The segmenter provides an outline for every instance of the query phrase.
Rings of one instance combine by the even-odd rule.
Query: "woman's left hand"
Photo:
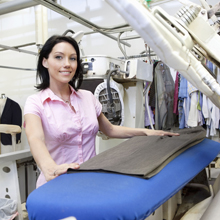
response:
[[[54,176],[58,176],[62,174],[66,173],[69,168],[74,169],[79,169],[80,167],[81,166],[77,163],[73,163],[69,164],[65,164],[57,165],[57,168],[56,166],[53,174]]]

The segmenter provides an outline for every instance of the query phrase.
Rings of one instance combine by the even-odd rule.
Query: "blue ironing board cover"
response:
[[[79,220],[108,220],[121,219],[119,220],[143,219],[148,216],[182,188],[211,162],[213,161],[220,151],[220,143],[205,138],[202,142],[188,149],[178,156],[168,164],[156,175],[149,179],[144,179],[132,176],[110,173],[87,172],[66,174],[60,176],[33,191],[29,196],[26,203],[29,220],[57,220],[72,216]]]

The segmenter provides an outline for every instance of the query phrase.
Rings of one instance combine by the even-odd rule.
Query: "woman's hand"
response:
[[[157,130],[145,129],[146,131],[145,132],[147,136],[179,136],[179,133],[175,133],[161,130]]]
[[[47,182],[53,179],[58,176],[62,175],[62,174],[66,173],[69,168],[74,169],[79,169],[80,165],[77,163],[72,163],[70,164],[66,164],[56,165],[48,169],[43,171],[45,178]]]

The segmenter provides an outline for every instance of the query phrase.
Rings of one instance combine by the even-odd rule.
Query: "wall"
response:
[[[29,8],[6,14],[0,16],[0,44],[10,46],[20,45],[35,42],[35,12],[34,7]],[[58,0],[58,3],[84,18],[100,26],[108,27],[126,23],[104,0],[76,0],[72,1],[66,0]],[[14,70],[10,69],[0,68],[0,94],[3,93],[8,97],[19,103],[23,111],[26,98],[31,94],[36,92],[34,86],[36,82],[35,77],[35,71]],[[123,56],[115,41],[98,33],[84,36],[82,42],[83,49],[86,55],[106,55],[114,57],[121,57]],[[61,34],[68,29],[70,29],[76,32],[82,30],[85,32],[90,32],[91,30],[69,19],[64,17],[53,11],[48,10],[48,36],[55,34]],[[0,66],[7,66],[25,68],[36,68],[37,57],[32,55],[7,50],[7,51],[0,52]],[[144,42],[140,39],[137,39],[127,42],[131,44],[131,48],[125,47],[127,55],[137,55],[144,50]],[[160,5],[170,14],[174,14],[181,6],[178,1],[168,1],[167,3]],[[22,148],[24,149],[29,147],[23,129],[22,134]],[[34,45],[21,48],[23,49],[37,52],[37,47]],[[217,0],[209,0],[208,4],[216,4]],[[122,35],[123,38],[127,35],[136,35],[130,32]],[[194,2],[199,3],[199,1],[194,0]]]

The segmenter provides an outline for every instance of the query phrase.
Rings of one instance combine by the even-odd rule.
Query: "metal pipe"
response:
[[[113,27],[102,27],[95,24],[87,20],[64,7],[54,2],[52,2],[49,0],[33,0],[39,4],[41,4],[50,9],[57,12],[57,13],[61,14],[70,19],[72,19],[73,16],[77,22],[80,23],[89,28],[93,28],[92,27],[103,30],[111,30],[120,28],[129,27],[129,25],[127,24],[123,24]]]
[[[48,23],[47,8],[42,6],[43,5],[39,5],[34,7],[35,11],[35,33],[36,45],[39,46],[43,45],[46,41],[48,38]]]
[[[33,0],[36,2],[58,13],[83,25],[93,30],[94,31],[98,32],[116,41],[117,41],[117,38],[107,33],[106,30],[112,30],[123,27],[126,25],[122,25],[115,27],[111,28],[107,28],[98,26],[91,22],[81,17],[69,10],[65,8],[60,5],[55,3],[48,0]],[[129,47],[132,46],[129,44],[121,40],[120,42],[125,45]]]
[[[15,0],[17,1],[12,1],[4,3],[1,4],[0,11],[0,15],[6,14],[12,12],[23,9],[34,6],[38,5],[39,3],[36,2],[32,0]]]
[[[124,56],[124,57],[127,61],[128,58],[125,51],[123,49],[120,43],[120,36],[124,33],[120,32],[122,33],[119,33],[117,41],[118,42],[118,46]]]
[[[96,31],[116,41],[118,41],[118,38],[115,37],[106,33],[106,32],[99,30]],[[124,41],[120,40],[119,39],[120,43],[121,43],[129,47],[131,47],[131,45]]]
[[[114,34],[122,32],[130,32],[134,30],[129,26],[130,27],[124,28],[115,29],[109,30],[103,30],[107,33],[110,34]],[[94,31],[90,31],[92,32],[87,32],[83,34],[85,35],[94,34],[98,32]]]
[[[127,58],[130,59],[142,58],[149,57],[149,55],[147,54],[142,54],[140,55],[136,55],[128,56]],[[125,58],[123,57],[118,57],[116,58],[124,60]],[[151,54],[151,56],[156,56],[156,54]]]
[[[35,45],[37,44],[34,42],[33,43],[29,43],[16,46],[14,46],[12,47],[17,49],[19,49],[17,48],[23,47]],[[8,50],[9,49],[0,49],[0,52]]]
[[[4,45],[1,45],[0,43],[0,48],[8,49],[9,50],[13,50],[13,51],[25,53],[37,56],[39,54],[35,52],[34,52],[21,49],[19,49],[12,47]]]
[[[67,35],[68,32],[69,34],[69,32],[73,34],[76,33],[70,29],[66,30],[62,35],[63,36]]]
[[[0,64],[0,68],[4,68],[9,69],[19,70],[32,71],[36,71],[36,69],[24,68],[15,67],[5,66],[1,66]]]

